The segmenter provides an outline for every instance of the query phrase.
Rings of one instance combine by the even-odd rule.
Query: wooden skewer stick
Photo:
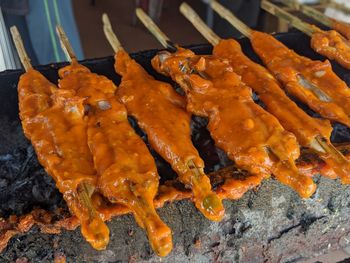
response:
[[[310,36],[311,36],[316,32],[317,28],[310,25],[302,21],[302,20],[279,7],[266,0],[261,1],[261,7],[268,12],[278,17],[287,21],[293,26],[299,30]]]
[[[345,13],[350,14],[350,8],[344,4],[333,1],[332,0],[329,4],[329,6],[344,12]]]
[[[63,29],[60,25],[57,25],[56,27],[56,31],[62,48],[65,54],[67,59],[70,61],[76,60],[76,56],[72,47]]]
[[[137,16],[145,26],[156,38],[164,47],[169,49],[175,52],[179,46],[173,43],[161,30],[145,12],[141,9],[137,7],[136,12]],[[194,180],[193,181],[193,186],[198,188],[200,185],[200,177],[206,176],[203,170],[198,168],[195,163],[193,159],[187,161],[186,165],[193,175]],[[210,195],[205,198],[203,205],[206,209],[217,209],[222,207],[221,201],[219,201],[218,197],[214,195]],[[198,72],[202,77],[207,78],[206,74]]]
[[[211,6],[221,17],[225,19],[230,23],[236,27],[243,35],[249,38],[251,34],[251,29],[241,21],[235,16],[233,15],[231,11],[226,8],[222,5],[217,2],[217,1],[214,0],[210,2]]]
[[[347,29],[350,30],[350,24],[340,21],[337,20],[329,17],[315,8],[311,6],[299,4],[297,4],[298,6],[292,4],[291,2],[295,2],[295,0],[282,0],[283,3],[290,7],[297,6],[293,9],[295,9],[312,18],[322,24],[328,27],[333,28],[338,31],[339,31],[340,34],[344,34],[345,37],[348,38],[350,37],[346,32],[343,32]],[[343,31],[336,26],[337,25],[342,27],[344,31]]]
[[[162,45],[164,47],[171,50],[176,51],[177,49],[176,45],[170,41],[170,40],[160,29],[148,15],[141,8],[137,8],[136,10],[136,14],[137,16],[144,25],[156,38]]]
[[[13,40],[20,59],[23,66],[26,72],[33,68],[32,67],[30,60],[30,59],[28,56],[24,47],[22,39],[16,26],[12,26],[10,29]]]
[[[82,228],[85,225],[86,231],[91,231],[97,241],[102,243],[106,246],[110,237],[106,236],[109,232],[108,228],[96,210],[92,203],[91,196],[93,194],[95,187],[85,182],[81,182],[78,187],[78,194],[79,198],[84,205],[88,210],[89,219],[87,224],[89,225],[82,224]],[[60,41],[62,49],[63,49],[69,61],[76,61],[76,57],[73,49],[63,29],[60,25],[56,25],[56,31]],[[89,230],[86,228],[93,228]]]
[[[185,2],[183,2],[180,6],[180,11],[192,24],[202,35],[205,38],[214,46],[219,43],[221,39],[219,36],[214,33],[212,29],[208,27],[205,23],[195,11]]]
[[[291,8],[299,11],[301,7],[301,4],[296,0],[282,0],[282,3],[286,5]]]
[[[321,23],[325,25],[325,26],[332,27],[332,20],[327,16],[323,13],[319,11],[313,7],[307,5],[301,4],[294,0],[282,0],[282,3],[296,10],[301,12],[306,15]]]
[[[193,9],[185,2],[183,2],[180,6],[180,11],[194,26],[212,45],[217,45],[220,40],[220,38],[209,28],[207,26]]]
[[[109,42],[113,49],[115,53],[116,53],[121,50],[123,50],[123,48],[119,40],[115,34],[112,28],[108,15],[105,12],[102,16],[103,26],[104,33]]]

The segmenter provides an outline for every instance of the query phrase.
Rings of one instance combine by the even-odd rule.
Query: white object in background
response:
[[[327,8],[326,7],[325,13],[327,16],[338,20],[341,21],[348,23],[350,23],[350,15],[346,13],[331,7]],[[335,0],[333,1],[342,4],[344,4],[348,7],[350,8],[350,0]]]
[[[343,4],[348,7],[350,8],[350,1],[348,0],[333,0],[333,1],[338,3]]]
[[[2,71],[10,69],[15,69],[17,68],[11,43],[9,40],[8,32],[4,21],[1,9],[0,7],[0,71]]]

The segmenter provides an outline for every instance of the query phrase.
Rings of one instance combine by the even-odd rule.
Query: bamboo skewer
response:
[[[148,15],[140,8],[136,8],[136,15],[145,26],[156,38],[162,45],[162,46],[166,48],[174,51],[178,49],[177,48],[176,45],[172,43],[168,37],[169,36],[166,36]]]
[[[102,234],[107,227],[98,214],[92,204],[91,195],[94,189],[91,185],[85,182],[83,182],[78,185],[77,189],[77,193],[80,200],[84,207],[88,210],[89,218],[88,223],[82,231],[83,232],[86,230],[90,232],[87,228],[93,227],[98,230],[103,230],[99,232],[92,233],[96,236],[96,238],[98,245],[105,246],[104,241],[110,239],[105,237]],[[30,60],[27,54],[24,47],[23,42],[17,28],[14,25],[10,30],[19,56],[25,70],[27,73],[32,67]],[[82,221],[82,227],[84,224]],[[102,247],[96,248],[101,249]]]
[[[294,0],[282,0],[282,2],[286,5],[295,9],[312,18],[320,23],[337,31],[348,39],[350,38],[350,28],[350,24],[331,18],[326,15],[313,7],[306,5],[299,4]]]
[[[332,20],[327,16],[323,13],[319,11],[313,7],[302,4],[299,4],[297,1],[293,0],[282,0],[282,3],[296,10],[301,12],[306,15],[321,23],[325,25],[325,26],[332,27]]]
[[[299,11],[301,7],[301,4],[296,0],[282,0],[281,2],[291,8]]]
[[[69,60],[71,62],[75,60],[76,60],[76,56],[72,47],[63,29],[60,25],[57,25],[56,28],[56,32],[60,41],[61,47],[65,54],[68,61]]]
[[[194,10],[185,2],[183,2],[180,6],[180,11],[195,27],[208,41],[210,43],[214,46],[219,43],[221,39],[205,24]]]
[[[213,9],[223,18],[227,20],[229,23],[234,24],[235,24],[237,29],[245,36],[249,38],[251,34],[251,29],[242,22],[236,17],[232,14],[232,12],[220,4],[216,1],[211,1],[210,4]]]
[[[32,66],[29,58],[24,47],[22,39],[16,26],[12,26],[10,29],[13,40],[17,51],[22,64],[26,72],[28,72],[31,68],[32,70]]]
[[[102,16],[103,26],[104,33],[109,42],[113,49],[115,53],[116,53],[121,50],[124,50],[119,40],[115,34],[113,30],[108,16],[104,13]]]
[[[261,1],[261,7],[268,12],[278,17],[287,21],[293,26],[299,30],[303,32],[309,36],[313,36],[313,33],[317,32],[317,28],[310,25],[302,21],[302,20],[279,7],[266,0]]]

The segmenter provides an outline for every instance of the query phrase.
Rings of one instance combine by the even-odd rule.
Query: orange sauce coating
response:
[[[161,256],[167,255],[172,250],[172,240],[170,228],[164,224],[156,212],[153,202],[158,190],[159,178],[154,160],[145,144],[129,124],[125,107],[117,101],[114,95],[116,88],[113,83],[105,77],[92,73],[85,67],[74,62],[69,66],[61,69],[59,73],[61,78],[58,86],[62,89],[74,89],[81,98],[85,98],[89,107],[87,136],[88,144],[92,153],[95,167],[99,176],[98,185],[100,192],[112,202],[123,204],[131,210],[138,224],[147,231],[151,246],[156,253]]]
[[[278,82],[266,68],[254,62],[244,55],[238,42],[232,39],[219,41],[219,44],[214,47],[213,55],[228,59],[231,66],[235,73],[236,73],[242,77],[242,81],[254,90],[265,104],[267,111],[274,115],[280,122],[285,129],[293,133],[301,145],[305,147],[309,147],[311,142],[314,140],[317,135],[321,135],[326,138],[329,138],[332,130],[330,123],[326,120],[316,119],[311,117],[300,108],[287,96]]]
[[[305,57],[300,56],[285,46],[273,37],[267,34],[255,31],[252,34],[251,42],[255,51],[275,76],[283,85],[288,92],[299,99],[321,115],[332,120],[338,121],[349,126],[349,120],[348,113],[350,109],[350,91],[345,82],[340,79],[333,71],[329,62],[313,61]],[[342,179],[342,183],[350,184],[350,162],[337,152],[330,150],[333,147],[330,142],[328,137],[324,131],[321,135],[324,136],[322,140],[327,142],[331,147],[327,147],[328,149],[321,148],[311,141],[310,147],[317,152],[320,156],[329,166],[333,168],[336,174]]]
[[[341,34],[334,30],[325,31],[319,30],[313,34],[311,40],[311,46],[315,51],[332,60],[336,61],[344,67],[350,70],[350,42],[341,35]]]
[[[84,118],[84,110],[83,101],[80,97],[76,97],[73,90],[59,90],[38,72],[32,69],[22,75],[18,85],[20,116],[25,134],[30,140],[37,154],[39,160],[45,169],[54,179],[58,188],[63,195],[71,212],[78,217],[82,224],[82,232],[86,239],[90,242],[92,246],[98,249],[104,248],[108,242],[108,233],[106,233],[107,239],[102,240],[102,244],[97,242],[93,239],[93,233],[89,232],[88,212],[78,196],[78,187],[82,182],[87,183],[94,188],[97,179],[92,160],[92,156],[88,147],[87,140],[87,122]],[[105,231],[109,231],[106,227]]]
[[[238,167],[245,169],[251,173],[263,177],[268,177],[270,173],[274,174],[279,181],[292,187],[303,197],[309,197],[315,190],[315,185],[311,179],[298,173],[293,161],[299,157],[299,146],[294,135],[284,130],[277,119],[257,105],[252,99],[251,89],[243,84],[239,76],[233,72],[227,61],[211,56],[197,56],[188,50],[181,49],[174,54],[160,54],[152,60],[152,64],[157,71],[170,76],[179,83],[186,93],[188,103],[187,110],[192,113],[209,119],[208,128],[216,144],[226,152],[230,159],[234,160]]]
[[[340,33],[344,36],[349,40],[350,40],[350,24],[348,24],[344,22],[338,21],[334,19],[332,19],[332,28]]]
[[[191,139],[190,114],[186,112],[186,100],[181,96],[167,83],[158,81],[148,74],[136,61],[132,60],[125,51],[119,51],[116,55],[115,59],[116,61],[115,66],[116,70],[122,77],[122,81],[118,89],[117,93],[120,100],[126,107],[129,114],[136,118],[140,127],[144,130],[147,135],[148,140],[152,147],[169,163],[179,176],[179,180],[187,186],[191,188],[194,193],[194,201],[197,208],[208,218],[215,221],[220,221],[224,215],[224,208],[221,202],[215,195],[211,189],[210,180],[204,173],[204,163],[195,147],[193,145]],[[198,170],[198,174],[193,173],[188,163],[191,159]]]
[[[252,34],[251,40],[254,50],[259,56],[267,67],[283,85],[288,93],[294,96],[325,118],[342,123],[350,127],[350,120],[348,115],[350,114],[350,91],[345,82],[340,79],[333,71],[329,61],[322,62],[320,61],[314,61],[306,57],[300,56],[270,35],[265,33],[254,31]]]

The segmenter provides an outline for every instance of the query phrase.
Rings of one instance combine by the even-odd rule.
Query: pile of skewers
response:
[[[223,199],[237,199],[272,175],[279,181],[295,190],[303,198],[309,198],[315,191],[317,186],[311,178],[316,169],[302,169],[303,165],[297,165],[301,147],[316,154],[323,160],[325,169],[317,171],[331,179],[340,178],[343,184],[350,184],[350,162],[329,140],[332,129],[331,120],[350,126],[350,92],[347,86],[333,71],[329,62],[312,61],[295,53],[270,35],[250,29],[220,4],[212,0],[212,8],[250,39],[253,47],[268,69],[252,61],[243,54],[238,42],[232,39],[222,40],[204,24],[196,13],[184,2],[179,9],[214,46],[213,55],[198,55],[171,42],[168,38],[140,8],[136,10],[137,16],[168,50],[159,52],[152,60],[152,66],[160,73],[170,77],[183,89],[185,96],[178,94],[171,85],[154,79],[125,51],[112,29],[107,15],[103,15],[104,32],[115,52],[115,71],[123,77],[118,87],[106,77],[92,73],[89,69],[78,63],[64,31],[58,25],[57,32],[64,50],[71,62],[69,66],[60,69],[58,87],[50,82],[31,66],[16,28],[11,29],[14,41],[26,73],[21,76],[18,86],[20,116],[25,135],[31,142],[43,167],[53,177],[71,212],[79,221],[83,236],[96,249],[105,249],[109,241],[109,230],[104,221],[121,210],[132,213],[136,221],[147,233],[152,249],[160,256],[166,256],[172,249],[172,232],[157,214],[156,209],[168,201],[190,197],[199,211],[211,221],[220,221],[224,216]],[[248,176],[244,177],[221,175],[222,183],[213,190],[209,176],[204,173],[204,162],[191,141],[190,119],[192,114],[208,119],[208,129],[217,146],[225,151],[236,167],[247,172]],[[161,188],[155,162],[145,143],[134,131],[127,119],[128,114],[135,118],[139,126],[146,134],[151,147],[170,164],[187,191],[178,191],[170,184]],[[343,58],[346,50],[329,40],[325,53],[332,58]],[[323,119],[312,118],[285,94],[290,94],[321,115]],[[323,35],[321,39],[312,41],[316,51],[327,34],[311,25],[306,32]],[[266,107],[264,108],[255,103],[252,98],[253,90]],[[282,11],[265,0],[262,5],[265,9]],[[290,21],[300,26],[300,21],[293,17]]]

